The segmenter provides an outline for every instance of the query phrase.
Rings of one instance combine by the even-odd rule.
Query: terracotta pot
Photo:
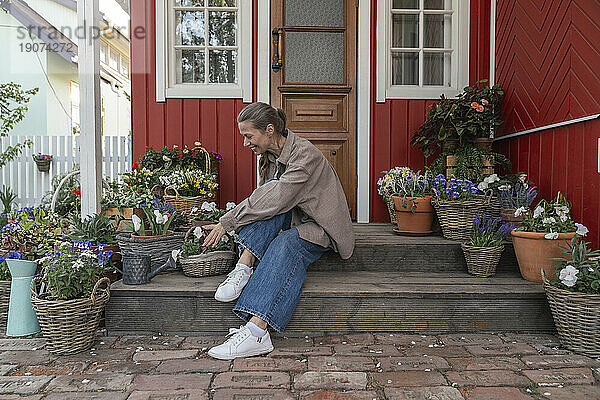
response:
[[[485,137],[487,138],[475,138],[473,142],[475,147],[478,149],[483,150],[492,150],[493,138]]]
[[[520,215],[519,217],[515,217],[514,214],[516,210],[517,209],[503,209],[505,208],[501,209],[501,217],[504,221],[518,225],[523,221],[524,217],[524,215]]]
[[[434,212],[431,202],[431,196],[411,197],[404,198],[397,196],[392,196],[395,208],[396,220],[398,228],[397,233],[409,235],[426,235],[431,233]],[[411,209],[415,203],[416,208],[413,213]]]
[[[139,239],[152,239],[161,238],[174,235],[174,231],[170,230],[169,229],[165,235],[151,235],[151,230],[147,230],[145,231],[146,235],[144,236],[137,235],[133,233],[131,235],[132,238]]]
[[[569,241],[576,235],[576,232],[564,233],[559,233],[559,238],[554,240],[545,239],[546,233],[532,232],[526,232],[513,230],[511,233],[513,241],[514,248],[517,258],[521,274],[523,278],[529,281],[541,283],[542,279],[540,270],[543,269],[547,278],[551,280],[557,279],[555,273],[555,266],[557,262],[551,258],[570,258],[559,247],[559,245],[566,246]]]

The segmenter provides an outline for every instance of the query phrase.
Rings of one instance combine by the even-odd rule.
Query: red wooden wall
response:
[[[372,0],[371,63],[372,76],[371,83],[371,107],[372,111],[371,120],[370,191],[371,221],[378,222],[389,221],[389,215],[386,207],[381,197],[377,192],[377,180],[382,176],[381,171],[388,170],[395,166],[408,166],[417,170],[422,170],[427,163],[422,153],[409,145],[411,136],[425,120],[427,107],[434,103],[435,99],[427,100],[388,100],[384,103],[375,102],[376,77],[375,73],[377,60],[375,52],[377,41],[375,26],[377,17],[376,2]],[[489,48],[490,4],[489,0],[471,0],[471,6],[469,64],[469,77],[471,83],[489,78]]]
[[[224,158],[219,170],[220,196],[221,206],[230,201],[239,202],[250,194],[256,180],[256,158],[250,150],[243,148],[241,137],[237,131],[236,116],[245,104],[239,99],[169,99],[164,103],[156,103],[155,32],[155,0],[137,0],[131,2],[131,18],[132,30],[136,27],[144,27],[146,31],[145,38],[132,38],[132,108],[133,152],[135,160],[145,151],[145,147],[151,145],[155,148],[176,145],[193,147],[194,141],[200,141],[207,150],[220,153]],[[257,11],[257,1],[253,0],[253,9]],[[256,12],[254,18],[254,26],[257,26]],[[252,41],[256,44],[256,30]]]
[[[597,68],[600,64],[600,2],[587,0],[553,1],[523,0],[518,2],[498,1],[496,45],[497,81],[506,92],[503,108],[505,122],[502,135],[576,118],[600,113],[600,72]],[[590,229],[589,238],[597,249],[600,245],[600,218],[599,214],[600,194],[600,175],[597,170],[598,156],[598,139],[600,135],[600,119],[543,131],[498,142],[498,149],[509,157],[514,165],[514,170],[526,172],[540,189],[540,198],[553,198],[560,189],[573,205],[573,218]]]

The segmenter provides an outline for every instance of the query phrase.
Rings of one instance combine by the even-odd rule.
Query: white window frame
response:
[[[453,5],[452,34],[453,50],[451,58],[451,86],[434,86],[392,85],[392,60],[391,53],[392,29],[392,0],[377,0],[377,42],[385,44],[377,46],[376,89],[376,102],[384,102],[388,99],[432,99],[439,98],[442,93],[447,97],[456,97],[469,82],[469,34],[470,12],[470,0],[452,0]],[[419,40],[422,44],[423,36],[423,24],[419,23]],[[424,0],[420,0],[422,10]],[[422,82],[422,73],[418,79]]]
[[[236,72],[238,76],[237,84],[223,83],[202,84],[194,83],[175,84],[169,77],[174,75],[174,56],[170,50],[174,39],[168,36],[168,19],[173,12],[170,6],[175,0],[156,0],[156,102],[164,102],[168,98],[242,98],[245,103],[252,102],[252,0],[238,0],[238,18],[239,28],[237,33],[238,53],[236,59]]]

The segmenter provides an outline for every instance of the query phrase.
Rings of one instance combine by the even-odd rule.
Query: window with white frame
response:
[[[456,96],[468,82],[468,49],[469,1],[461,0],[379,0],[378,5],[378,23],[377,32],[378,42],[386,45],[378,47],[377,78],[377,101],[383,101],[387,98],[436,98],[443,94],[449,97]]]
[[[241,97],[251,100],[251,75],[252,71],[251,38],[251,0],[157,0],[158,5],[163,4],[165,9],[157,8],[157,100],[161,101],[160,97],[189,97],[193,98],[212,97]]]

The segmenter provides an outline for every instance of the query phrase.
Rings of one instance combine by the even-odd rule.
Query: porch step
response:
[[[421,332],[425,333],[518,331],[525,332],[549,332],[554,330],[552,318],[541,286],[524,280],[515,272],[501,272],[490,278],[477,278],[461,272],[422,272],[402,271],[310,271],[298,307],[285,333],[305,333],[313,334],[359,332]],[[179,271],[156,276],[148,285],[128,286],[118,282],[111,286],[111,298],[106,311],[106,327],[109,334],[138,333],[166,333],[187,335],[227,333],[229,327],[237,327],[242,322],[231,311],[234,303],[219,303],[213,299],[216,288],[225,276],[195,279],[186,277]]]
[[[440,236],[410,237],[397,235],[392,231],[393,225],[381,223],[371,223],[367,224],[353,224],[356,237],[356,245],[352,258],[343,261],[336,252],[331,251],[325,254],[316,262],[310,266],[310,271],[362,271],[443,272],[462,272],[466,271],[465,259],[459,242],[448,240]],[[497,271],[518,272],[518,265],[512,243],[506,243]]]

